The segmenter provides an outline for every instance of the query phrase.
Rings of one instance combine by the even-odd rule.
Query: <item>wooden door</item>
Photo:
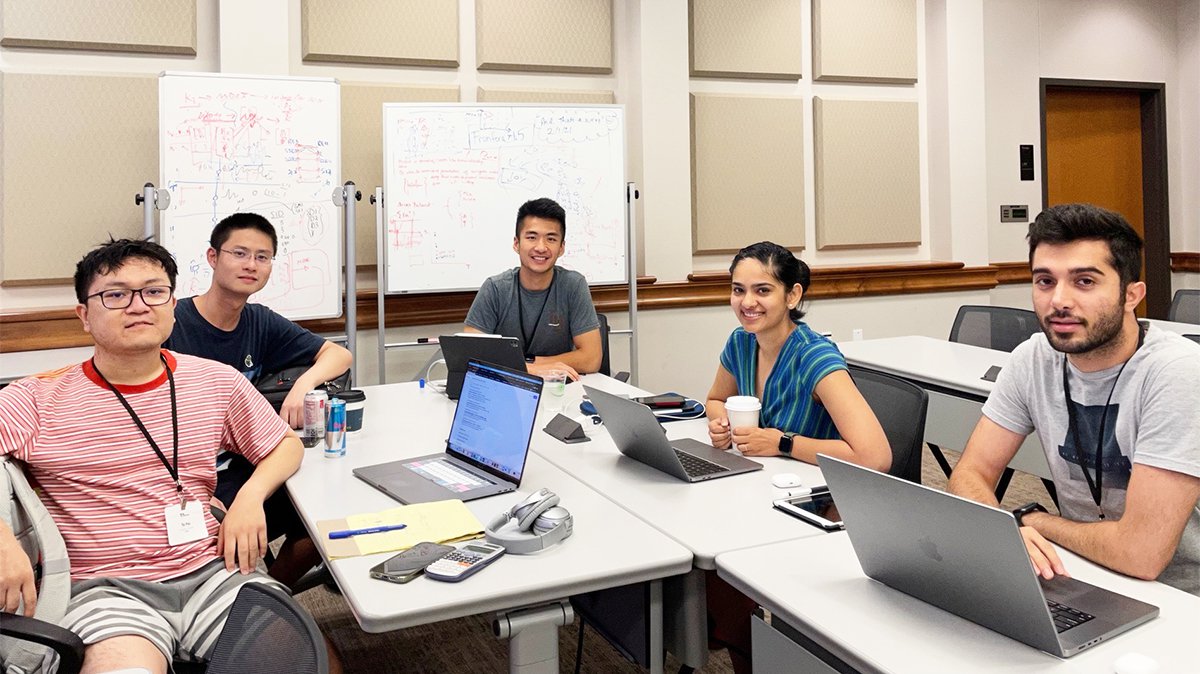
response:
[[[1071,87],[1047,87],[1044,101],[1046,169],[1045,176],[1048,205],[1078,202],[1087,202],[1121,213],[1142,237],[1146,238],[1143,201],[1143,153],[1141,93],[1130,89],[1091,89]],[[1145,316],[1145,301],[1137,309],[1137,316]]]

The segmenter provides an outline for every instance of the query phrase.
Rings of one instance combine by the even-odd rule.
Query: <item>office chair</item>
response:
[[[55,651],[58,656],[57,674],[78,674],[82,667],[85,645],[77,635],[55,624],[34,618],[6,613],[0,619],[0,657],[0,661],[4,660],[4,654],[22,646],[24,642],[45,646]]]
[[[921,484],[921,449],[924,442],[924,431],[928,397],[926,390],[907,381],[884,373],[855,366],[849,366],[849,370],[856,386],[866,400],[882,426],[892,450],[892,463],[888,474]]]
[[[247,584],[240,589],[216,644],[206,670],[207,674],[235,674],[250,671],[260,674],[327,674],[329,666],[325,642],[314,620],[287,593],[273,587],[260,584]]]
[[[603,314],[597,312],[597,317],[599,321],[600,334],[602,345],[602,358],[599,373],[607,376],[611,376],[615,379],[624,382],[628,380],[630,376],[628,372],[619,372],[614,375],[611,373],[610,354],[610,346],[609,341],[610,329],[607,317]]]
[[[1042,329],[1035,312],[1023,309],[980,305],[962,305],[959,310],[951,329],[949,341],[962,343],[1007,352],[1012,352],[1020,344]],[[1013,469],[1006,467],[997,485],[995,494],[997,499],[1001,500],[1014,474]],[[952,469],[939,446],[930,444],[931,452],[946,476],[950,477]],[[1053,482],[1043,478],[1043,483],[1057,507],[1058,501]]]
[[[1015,347],[1040,330],[1040,325],[1034,311],[1014,308],[977,305],[963,305],[959,309],[951,329],[949,341],[963,343],[1011,353]]]
[[[1200,324],[1200,289],[1180,289],[1175,292],[1168,313],[1168,321]]]

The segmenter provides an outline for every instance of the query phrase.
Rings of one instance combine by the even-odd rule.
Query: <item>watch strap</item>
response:
[[[1024,526],[1023,521],[1023,517],[1028,514],[1034,512],[1048,513],[1047,509],[1038,502],[1030,502],[1012,511],[1018,525],[1019,526]]]

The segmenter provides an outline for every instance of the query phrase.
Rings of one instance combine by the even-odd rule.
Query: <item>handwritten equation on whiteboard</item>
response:
[[[279,239],[268,285],[251,298],[293,319],[335,316],[341,313],[341,214],[330,198],[335,186],[340,184],[340,104],[337,83],[330,81],[180,76],[164,75],[160,83],[160,129],[162,185],[171,192],[171,206],[162,215],[162,241],[176,256],[179,266],[178,297],[202,294],[211,285],[212,271],[206,259],[210,230],[223,218],[235,212],[255,212],[265,217],[274,225]]]
[[[546,196],[560,203],[567,215],[566,246],[560,265],[580,271],[592,284],[623,282],[626,277],[625,260],[624,133],[622,108],[615,106],[559,107],[454,105],[433,106],[386,104],[384,111],[387,280],[389,292],[477,289],[487,277],[520,263],[512,248],[517,209],[527,200]]]

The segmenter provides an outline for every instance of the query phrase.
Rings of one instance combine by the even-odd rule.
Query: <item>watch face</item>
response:
[[[786,433],[781,436],[779,443],[779,450],[782,454],[789,455],[791,454],[793,445],[793,439],[794,435]]]

